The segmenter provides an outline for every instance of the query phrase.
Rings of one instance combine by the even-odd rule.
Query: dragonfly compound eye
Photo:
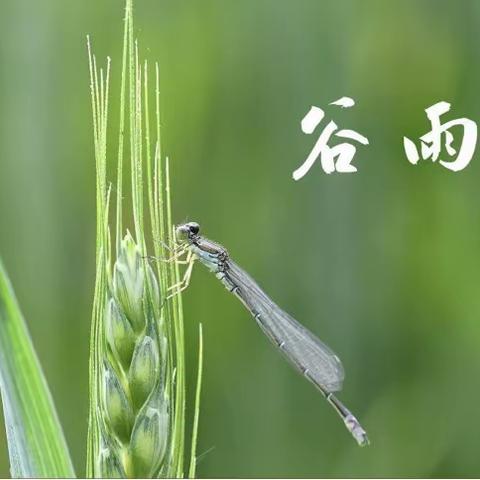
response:
[[[188,225],[189,230],[191,234],[197,235],[199,233],[200,227],[198,223],[194,222],[190,222]]]

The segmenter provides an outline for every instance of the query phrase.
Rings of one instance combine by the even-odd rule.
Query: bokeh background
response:
[[[311,385],[294,372],[274,350],[241,305],[200,265],[185,296],[189,362],[193,387],[198,323],[203,322],[205,337],[205,372],[199,445],[199,476],[245,477],[338,476],[472,477],[480,475],[480,419],[477,411],[480,394],[480,153],[463,172],[453,173],[428,160],[412,167],[403,152],[402,135],[415,139],[430,129],[423,109],[443,99],[453,104],[448,119],[467,117],[480,122],[480,3],[473,0],[363,0],[284,0],[204,1],[136,0],[136,29],[144,57],[161,62],[164,152],[172,158],[175,219],[200,221],[207,235],[227,246],[235,259],[251,273],[274,299],[328,343],[343,360],[347,376],[341,397],[367,428],[373,445],[363,450],[357,447],[331,409]],[[122,32],[123,1],[3,0],[0,24],[0,253],[13,283],[56,402],[78,473],[83,475],[87,424],[87,371],[90,315],[94,280],[94,165],[85,35],[91,34],[98,58],[113,56],[113,93],[118,93]],[[359,173],[325,176],[318,162],[299,183],[290,177],[312,148],[317,136],[302,134],[299,122],[312,104],[326,108],[327,117],[370,138],[370,146],[359,148],[354,161]],[[355,109],[341,110],[326,105],[345,94],[356,99]],[[0,433],[0,475],[8,476],[5,437]],[[116,133],[112,127],[111,153],[115,152]]]

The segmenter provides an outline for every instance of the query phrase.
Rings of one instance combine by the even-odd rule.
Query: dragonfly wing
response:
[[[232,284],[238,287],[234,291],[250,312],[254,315],[257,322],[264,332],[276,345],[293,365],[299,370],[313,383],[324,391],[333,392],[341,390],[344,377],[344,370],[341,362],[337,355],[311,332],[275,304],[246,272],[233,262],[229,261],[228,277]]]

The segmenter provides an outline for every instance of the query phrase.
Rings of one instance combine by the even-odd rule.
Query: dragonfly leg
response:
[[[174,227],[173,230],[171,240],[171,245],[170,245],[166,242],[160,239],[153,239],[154,243],[161,245],[163,248],[172,254],[172,256],[176,255],[179,251],[183,251],[186,248],[184,243],[182,242],[177,242],[177,241],[175,229]]]
[[[144,255],[146,256],[142,256],[142,260],[143,259],[149,260],[147,261],[154,263],[152,262],[157,261],[160,259],[156,257],[151,255]]]
[[[185,273],[181,281],[167,288],[167,291],[174,291],[166,297],[167,299],[172,297],[188,288],[190,281],[193,269],[195,257],[193,253],[190,250],[185,261],[188,265],[186,269]]]
[[[172,253],[173,253],[177,250],[183,247],[183,245],[179,243],[173,242],[173,243],[172,247],[162,240],[155,240],[154,238],[154,243],[161,245],[163,248]]]
[[[143,257],[148,259],[151,261],[156,260],[154,261],[159,261],[167,263],[175,262],[179,264],[188,264],[190,260],[189,259],[189,251],[186,247],[182,246],[182,250],[179,250],[172,255],[170,257],[166,258],[151,256],[147,256]],[[181,258],[185,255],[186,254],[185,260]]]

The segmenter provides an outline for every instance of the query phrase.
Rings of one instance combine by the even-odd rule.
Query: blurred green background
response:
[[[215,278],[198,265],[185,297],[187,333],[193,387],[198,321],[205,325],[205,372],[199,445],[201,477],[421,476],[479,476],[480,347],[480,160],[478,152],[465,170],[455,174],[428,160],[412,167],[403,152],[402,135],[415,139],[431,129],[423,109],[443,99],[453,104],[448,119],[467,117],[480,122],[479,63],[480,3],[475,1],[405,0],[400,1],[276,0],[216,0],[190,1],[136,0],[136,30],[144,56],[160,62],[162,74],[163,147],[174,165],[175,219],[200,221],[206,235],[226,245],[235,259],[250,272],[276,301],[329,344],[343,360],[347,376],[341,397],[367,428],[373,445],[365,449],[358,448],[332,410],[310,384],[294,372],[274,350],[238,301],[226,292]],[[87,424],[87,376],[89,329],[94,277],[94,165],[85,35],[91,34],[98,58],[113,56],[113,93],[118,94],[124,1],[3,0],[0,21],[0,253],[9,272],[52,391],[79,474],[83,475]],[[318,137],[301,133],[300,120],[312,105],[326,108],[327,117],[370,138],[370,146],[359,148],[354,161],[359,173],[324,175],[318,161],[304,179],[294,183],[290,174],[303,162]],[[326,105],[345,94],[358,101],[354,109],[342,110]],[[3,427],[0,439],[0,476],[9,475]],[[112,127],[111,153],[115,152],[116,132]]]

